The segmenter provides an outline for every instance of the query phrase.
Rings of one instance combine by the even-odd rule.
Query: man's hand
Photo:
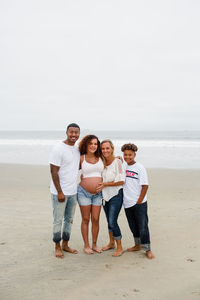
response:
[[[65,194],[64,196],[63,192],[59,192],[58,195],[58,201],[60,202],[64,202],[65,200]]]

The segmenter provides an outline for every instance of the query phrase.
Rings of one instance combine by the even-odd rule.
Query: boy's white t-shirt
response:
[[[49,163],[60,167],[58,173],[60,181],[61,188],[64,195],[73,195],[77,193],[77,184],[78,174],[80,159],[80,153],[78,148],[76,145],[72,146],[68,145],[63,142],[59,142],[53,149],[50,155],[50,158]],[[58,194],[52,179],[51,180],[50,191],[51,193],[56,195]]]
[[[137,162],[132,165],[128,165],[128,164],[125,165],[126,169],[126,178],[125,182],[123,186],[123,204],[125,208],[128,208],[134,206],[138,200],[139,197],[141,192],[142,186],[143,185],[148,185],[148,179],[146,170],[143,165],[138,162]],[[146,202],[147,200],[147,195],[145,195],[145,196],[142,203]]]

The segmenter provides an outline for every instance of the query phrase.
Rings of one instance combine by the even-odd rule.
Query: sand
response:
[[[54,246],[52,240],[52,210],[49,189],[49,168],[44,166],[7,165],[1,164],[0,194],[0,255],[1,259],[0,268],[0,300],[59,299],[105,299],[126,299],[171,300],[200,299],[200,261],[199,257],[200,249],[200,202],[199,198],[200,190],[200,170],[178,170],[156,169],[148,170],[150,185],[148,194],[150,227],[152,247],[156,257],[154,260],[148,260],[142,252],[129,253],[125,252],[121,257],[115,258],[111,256],[113,251],[108,251],[101,254],[87,255],[83,252],[83,245],[80,230],[81,219],[78,205],[76,210],[70,243],[71,247],[78,249],[79,253],[75,255],[65,253],[64,259],[55,259],[54,254]],[[133,245],[133,240],[122,208],[119,221],[123,236],[123,245],[125,249]],[[107,241],[107,227],[104,213],[102,210],[100,223],[99,246],[105,245]]]

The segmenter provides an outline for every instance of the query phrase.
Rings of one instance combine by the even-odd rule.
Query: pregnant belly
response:
[[[100,177],[89,177],[87,178],[82,178],[80,184],[86,191],[92,194],[96,194],[96,189],[98,184],[102,182],[102,178]]]

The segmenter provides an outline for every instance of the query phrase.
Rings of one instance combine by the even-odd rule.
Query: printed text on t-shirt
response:
[[[126,171],[126,177],[133,178],[134,179],[138,179],[138,173],[133,171],[127,170]]]

